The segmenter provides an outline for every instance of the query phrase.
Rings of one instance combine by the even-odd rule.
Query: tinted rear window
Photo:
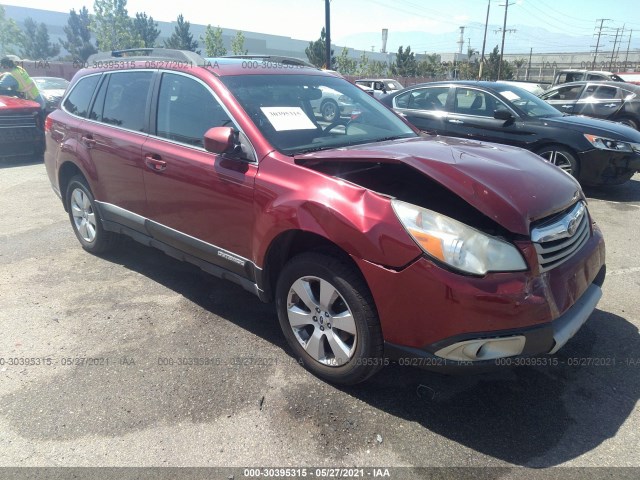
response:
[[[80,79],[64,102],[64,109],[73,114],[82,117],[86,117],[87,115],[90,102],[97,84],[100,78],[100,75],[93,75]]]

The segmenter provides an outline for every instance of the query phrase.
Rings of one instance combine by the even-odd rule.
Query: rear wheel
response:
[[[327,381],[342,384],[353,384],[366,380],[384,365],[382,335],[377,314],[370,291],[358,271],[353,266],[335,258],[316,253],[306,253],[295,257],[286,264],[278,280],[276,291],[276,304],[280,325],[291,348],[307,369]]]
[[[68,185],[66,195],[69,217],[75,234],[84,249],[92,253],[102,253],[107,251],[113,247],[116,239],[116,234],[104,230],[100,216],[95,204],[95,200],[89,187],[84,177],[78,175],[72,178]]]
[[[535,152],[549,162],[557,166],[566,172],[577,178],[579,173],[579,164],[573,153],[569,151],[566,147],[559,145],[550,145]]]

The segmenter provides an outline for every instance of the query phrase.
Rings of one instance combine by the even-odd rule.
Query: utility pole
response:
[[[600,26],[598,30],[598,34],[597,43],[595,47],[594,59],[593,60],[592,65],[592,69],[596,69],[595,68],[600,41],[604,21],[609,21],[612,19],[596,19],[598,20],[595,20],[600,22]]]
[[[331,60],[331,45],[330,22],[330,0],[325,0],[325,54],[325,69],[332,69]]]
[[[506,0],[504,6],[505,6],[505,10],[503,26],[502,33],[502,38],[500,54],[498,69],[497,76],[497,80],[500,80],[502,66],[504,47],[506,28],[508,10],[508,6],[512,5],[514,4],[510,4],[508,0]]]
[[[633,30],[631,29],[629,34],[629,38],[628,45],[625,58],[624,69],[626,72],[629,52],[631,39],[632,33]]]
[[[532,47],[530,47],[530,51],[529,60],[528,66],[526,72],[526,76],[525,80],[528,81],[529,79],[529,73],[531,68],[532,56]]]
[[[618,42],[618,46],[615,57],[615,59],[619,64],[619,53],[623,38],[626,24],[623,24],[622,31],[620,35],[620,41]],[[618,70],[619,72],[619,67]]]
[[[612,70],[615,51],[616,46],[619,32],[620,28],[616,29],[616,34],[612,51],[610,63],[610,69]]]
[[[483,68],[485,60],[485,51],[487,31],[490,7],[491,0],[488,1],[484,33],[481,56],[479,71],[478,79],[480,80],[482,78]]]

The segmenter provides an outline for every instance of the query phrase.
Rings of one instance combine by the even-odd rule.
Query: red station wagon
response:
[[[77,72],[59,108],[46,118],[46,168],[54,190],[61,198],[79,242],[91,253],[105,252],[122,233],[242,286],[266,302],[274,300],[282,330],[296,357],[313,373],[331,382],[351,384],[365,380],[394,358],[435,367],[500,363],[502,358],[555,353],[578,331],[596,307],[605,275],[605,249],[602,234],[589,214],[583,191],[573,178],[535,154],[513,147],[421,134],[358,87],[334,75],[284,59],[204,59],[194,53],[164,50],[102,53],[89,59],[90,67]],[[327,121],[312,106],[326,88],[338,92],[355,105],[349,114]]]

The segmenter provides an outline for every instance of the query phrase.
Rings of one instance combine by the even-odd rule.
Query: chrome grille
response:
[[[0,115],[0,128],[32,128],[36,126],[36,117],[33,115]]]
[[[542,222],[532,229],[531,237],[536,250],[541,272],[551,270],[569,259],[587,242],[590,236],[589,216],[584,202],[578,202],[574,207],[562,214]]]

